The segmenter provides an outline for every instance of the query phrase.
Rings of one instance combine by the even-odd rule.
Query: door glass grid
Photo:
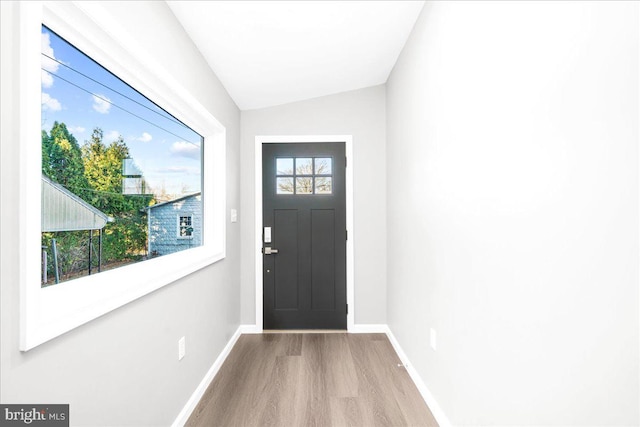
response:
[[[291,195],[295,194],[304,195],[321,195],[332,194],[332,157],[303,157],[295,158],[276,158],[276,193],[280,195]]]

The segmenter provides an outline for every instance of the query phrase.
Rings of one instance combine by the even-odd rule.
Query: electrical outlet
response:
[[[237,210],[235,209],[231,209],[230,214],[230,219],[232,223],[236,223],[237,221]]]
[[[430,344],[431,348],[435,351],[437,349],[436,336],[436,331],[432,328],[430,328]]]
[[[184,336],[180,338],[178,344],[178,360],[182,360],[184,357],[186,353],[186,347],[185,338]]]

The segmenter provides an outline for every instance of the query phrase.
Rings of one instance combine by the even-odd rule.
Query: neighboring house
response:
[[[147,208],[148,218],[148,250],[151,257],[164,255],[202,245],[202,204],[201,193],[198,192],[151,206]]]

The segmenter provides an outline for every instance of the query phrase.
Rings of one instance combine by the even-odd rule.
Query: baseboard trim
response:
[[[243,332],[243,325],[240,325],[217,358],[185,405],[172,424],[172,427],[180,427],[184,426],[204,394],[210,384],[226,359],[235,344],[242,333],[249,333],[247,332]]]
[[[451,427],[452,425],[450,421],[416,370],[410,362],[390,328],[386,325],[384,325],[386,329],[385,333],[386,333],[391,343],[410,376],[416,386],[440,427]]]
[[[243,324],[245,325],[240,325],[239,329],[241,334],[259,334],[263,332],[257,325],[251,324]]]
[[[387,324],[354,324],[351,328],[346,331],[349,333],[387,333],[388,329]],[[240,325],[240,334],[259,334],[265,332],[256,325],[248,324]],[[283,332],[287,332],[291,333],[296,332],[305,332],[310,333],[315,331],[312,330],[297,330],[293,331],[280,331]],[[328,331],[319,331],[325,333]],[[272,331],[266,331],[269,332],[274,332]]]
[[[385,324],[354,324],[351,329],[348,330],[349,333],[386,333],[388,330],[388,326]]]

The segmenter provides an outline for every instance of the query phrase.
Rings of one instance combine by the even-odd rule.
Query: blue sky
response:
[[[167,193],[176,195],[198,191],[201,187],[201,138],[198,134],[181,124],[168,114],[43,26],[42,31],[42,129],[48,132],[55,121],[64,122],[81,146],[89,139],[95,127],[100,127],[104,133],[103,142],[107,145],[121,135],[128,147],[132,158],[141,170],[149,186],[155,190],[165,189]],[[47,56],[54,58],[61,63],[51,60]]]

